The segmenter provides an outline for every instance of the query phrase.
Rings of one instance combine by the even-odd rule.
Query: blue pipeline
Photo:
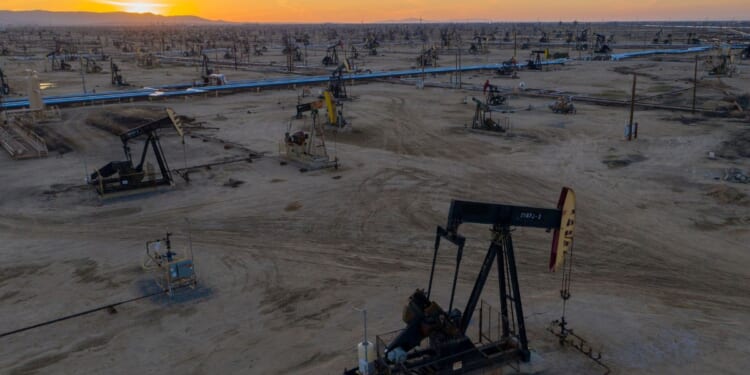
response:
[[[43,97],[44,103],[49,106],[99,102],[144,99],[160,97],[187,96],[208,93],[237,90],[247,90],[261,88],[267,88],[283,86],[317,84],[329,82],[330,76],[314,76],[312,77],[305,77],[270,79],[251,81],[238,81],[229,83],[225,85],[193,87],[189,84],[171,85],[154,88],[146,88],[138,90],[55,96]],[[458,70],[453,67],[438,67],[434,68],[417,69],[377,72],[345,75],[344,78],[348,80],[369,80],[383,78],[424,74],[437,74],[450,73]],[[6,100],[2,104],[3,109],[20,109],[30,106],[27,98]],[[487,64],[461,67],[459,71],[491,70],[499,69],[503,64]],[[543,61],[543,65],[563,64],[568,60],[562,59]],[[175,91],[160,91],[160,89],[167,90]]]
[[[648,56],[652,55],[669,54],[678,54],[695,53],[704,52],[713,48],[710,46],[701,46],[699,47],[693,47],[685,49],[662,49],[639,51],[623,53],[613,54],[611,56],[612,60],[618,60],[631,58]]]
[[[143,99],[163,97],[186,96],[225,91],[257,89],[284,86],[318,84],[328,82],[330,76],[315,76],[311,77],[283,78],[250,81],[238,81],[229,83],[225,85],[193,87],[189,84],[168,85],[154,88],[144,88],[138,90],[55,96],[43,97],[44,103],[49,106],[74,104]],[[502,68],[503,64],[493,64],[466,66],[457,69],[453,67],[443,67],[376,72],[345,75],[344,78],[348,80],[365,80],[425,74],[442,74],[460,71],[492,70]],[[712,49],[711,45],[681,49],[661,49],[612,54],[612,60],[617,60],[661,54],[679,54],[703,52]],[[3,100],[2,109],[20,109],[30,106],[27,98]],[[542,62],[542,65],[561,65],[572,60],[566,59],[556,59]],[[517,64],[520,69],[526,64]]]

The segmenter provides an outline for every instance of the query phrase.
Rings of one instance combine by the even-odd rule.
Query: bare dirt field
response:
[[[173,231],[176,248],[188,246],[188,218],[200,287],[190,297],[173,301],[157,296],[0,339],[0,372],[11,374],[176,373],[199,374],[335,374],[356,365],[356,345],[362,338],[361,308],[367,309],[369,335],[401,329],[401,308],[415,288],[426,288],[436,225],[444,225],[451,198],[554,208],[561,186],[574,188],[578,201],[572,295],[566,315],[572,329],[602,351],[602,361],[616,373],[681,374],[744,374],[750,365],[750,185],[721,180],[728,167],[750,171],[750,159],[742,154],[750,127],[746,118],[715,117],[663,110],[635,110],[640,127],[637,142],[622,138],[629,108],[577,103],[577,115],[554,114],[547,107],[554,99],[514,95],[509,98],[511,131],[500,136],[468,131],[475,108],[470,99],[487,79],[508,89],[525,86],[624,100],[630,97],[633,69],[639,71],[638,94],[655,94],[691,87],[692,58],[671,61],[656,59],[577,62],[539,72],[522,72],[520,80],[504,79],[489,71],[464,73],[465,89],[416,88],[413,81],[355,83],[343,111],[352,128],[346,132],[325,131],[329,153],[340,158],[340,168],[300,173],[294,165],[280,165],[279,144],[288,127],[301,128],[311,119],[292,120],[300,88],[61,109],[63,119],[40,124],[40,130],[63,145],[44,159],[16,161],[0,151],[0,333],[144,294],[153,285],[152,276],[140,268],[145,242]],[[241,157],[251,150],[265,154],[260,159],[197,170],[168,190],[103,201],[83,181],[88,172],[122,156],[120,139],[96,124],[129,113],[145,117],[166,107],[204,124],[182,143],[173,132],[162,132],[162,146],[172,169]],[[551,233],[520,227],[514,234],[529,339],[536,358],[535,371],[547,374],[600,374],[603,369],[570,347],[562,348],[546,327],[561,315],[560,275],[546,270]],[[462,228],[468,239],[457,295],[459,307],[466,301],[490,240],[487,227],[468,225]],[[733,78],[702,80],[698,96],[702,107],[721,101],[725,91],[750,92],[746,63]],[[164,68],[127,76],[139,84],[186,82],[196,75],[196,67]],[[449,294],[454,255],[446,250],[438,262],[437,300],[445,300]],[[58,80],[54,94],[80,91],[75,73],[47,72],[42,81]],[[497,306],[498,280],[493,270],[483,298]],[[407,66],[412,57],[385,57],[391,66]],[[237,79],[262,78],[266,73],[243,72]],[[427,76],[427,83],[447,83],[448,76]],[[21,71],[21,62],[8,62],[6,71]],[[690,93],[670,100],[688,106]],[[732,158],[708,158],[709,152],[731,154]],[[106,75],[90,85],[109,85]],[[244,182],[231,188],[230,179]]]

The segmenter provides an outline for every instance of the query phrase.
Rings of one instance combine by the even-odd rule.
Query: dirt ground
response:
[[[572,295],[565,314],[571,328],[602,352],[602,361],[616,373],[683,374],[744,374],[750,365],[750,185],[721,181],[726,168],[750,169],[747,157],[709,158],[738,137],[747,139],[748,121],[657,110],[635,111],[640,127],[638,141],[622,140],[629,109],[577,103],[577,115],[556,115],[546,107],[553,100],[514,96],[510,100],[512,126],[509,136],[468,132],[474,108],[470,97],[482,92],[433,88],[417,89],[411,80],[401,84],[377,82],[348,87],[356,99],[343,105],[352,130],[325,133],[330,153],[340,158],[340,169],[301,173],[292,165],[280,165],[278,145],[288,127],[301,128],[311,119],[291,120],[300,88],[221,96],[62,109],[62,119],[40,126],[67,146],[46,159],[15,161],[0,151],[0,333],[144,294],[153,284],[152,275],[140,269],[145,242],[173,231],[176,248],[185,249],[191,236],[200,288],[180,300],[153,298],[118,306],[116,314],[102,311],[0,339],[0,372],[9,374],[170,373],[335,374],[356,364],[356,346],[363,332],[359,309],[367,309],[369,336],[401,328],[401,308],[415,288],[426,288],[436,225],[444,225],[451,198],[554,208],[561,186],[573,187],[578,199]],[[122,159],[121,145],[116,136],[89,123],[113,111],[143,111],[147,108],[169,107],[204,124],[182,147],[178,137],[164,130],[161,141],[172,169],[246,156],[247,149],[264,153],[264,158],[195,171],[189,183],[177,178],[173,189],[104,201],[83,183],[86,174],[110,161]],[[546,327],[561,315],[560,274],[546,271],[551,233],[520,227],[514,234],[528,334],[535,357],[534,371],[547,374],[603,374],[602,369],[572,348],[561,348]],[[487,80],[506,88],[526,86],[620,99],[628,98],[632,78],[627,69],[648,73],[639,82],[639,92],[654,94],[691,86],[692,59],[669,61],[646,59],[617,62],[580,62],[541,72],[522,72],[520,80],[500,79],[491,72],[465,73],[467,88]],[[487,227],[464,225],[468,241],[456,296],[459,307],[465,303],[489,242]],[[446,250],[438,261],[437,300],[447,305],[454,255]],[[182,82],[195,74],[195,68],[172,69],[170,77],[159,76],[162,68],[128,79],[142,83],[155,76],[165,83]],[[724,91],[750,92],[746,73],[720,81]],[[699,103],[707,105],[725,95],[707,79],[699,92]],[[482,298],[497,307],[497,274],[493,271]],[[81,91],[73,73],[46,73],[71,75],[56,93]],[[449,76],[436,76],[427,82],[446,83]],[[670,99],[686,106],[690,95]],[[230,179],[245,182],[235,187],[225,186]],[[232,147],[206,138],[234,142]]]

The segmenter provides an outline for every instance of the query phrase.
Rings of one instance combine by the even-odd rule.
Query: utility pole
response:
[[[84,71],[85,69],[83,65],[83,58],[79,51],[79,59],[80,71],[82,83],[83,93],[85,94],[87,93],[85,79]]]
[[[426,64],[425,57],[425,41],[423,37],[422,39],[422,54],[420,60],[422,64],[421,63],[422,76],[421,89],[424,89],[425,79],[425,62]],[[423,33],[425,31],[422,27],[422,17],[420,17],[420,29]]]
[[[425,47],[423,43],[422,48],[422,53],[420,58],[421,66],[421,87],[419,88],[423,89],[424,88],[425,78]]]
[[[3,98],[4,94],[3,90],[4,90],[3,86],[1,84],[1,80],[0,83],[0,125],[7,123],[6,115],[4,110],[3,103]]]
[[[696,54],[695,58],[694,75],[694,82],[692,104],[692,114],[695,114],[696,106],[697,85],[698,60],[698,56]]]
[[[630,117],[629,119],[627,139],[629,142],[632,138],[633,134],[633,127],[634,111],[635,101],[636,83],[636,79],[637,75],[635,72],[633,75],[633,79],[631,99]]]
[[[462,87],[462,73],[461,69],[462,65],[462,53],[460,44],[459,42],[458,51],[458,66],[459,70],[458,71],[458,88],[461,89]]]
[[[458,65],[458,54],[461,53],[461,49],[460,45],[457,49],[456,47],[456,71],[457,72],[453,73],[453,88],[458,88],[458,74],[459,70]]]

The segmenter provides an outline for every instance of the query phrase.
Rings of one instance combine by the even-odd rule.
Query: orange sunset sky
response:
[[[661,20],[750,20],[750,0],[643,0],[621,1],[569,0],[543,1],[526,0],[518,1],[480,0],[463,1],[449,0],[390,0],[368,1],[343,0],[93,0],[2,0],[0,10],[90,11],[97,12],[122,11],[139,13],[146,12],[165,15],[196,15],[207,19],[246,22],[371,22],[417,18],[435,21],[467,20],[508,21],[560,21]]]

